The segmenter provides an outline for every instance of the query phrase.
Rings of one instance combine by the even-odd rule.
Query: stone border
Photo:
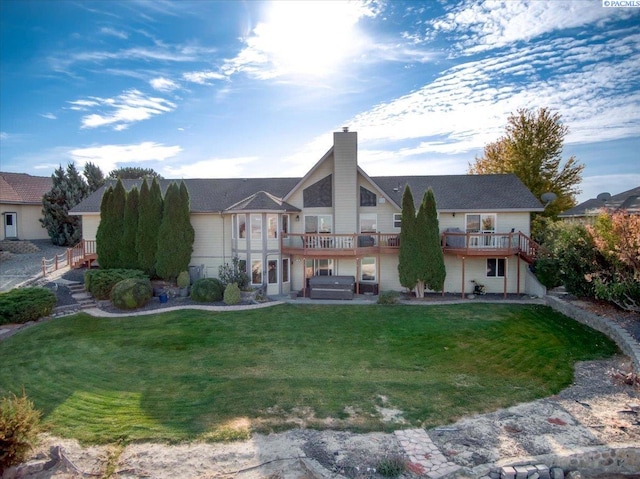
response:
[[[640,373],[640,344],[623,328],[613,321],[585,310],[574,305],[557,297],[547,295],[545,298],[548,306],[565,315],[606,335],[614,341],[625,355],[629,356],[636,372]]]

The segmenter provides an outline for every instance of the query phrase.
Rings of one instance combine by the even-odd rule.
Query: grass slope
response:
[[[360,431],[392,429],[398,425],[383,423],[375,406],[401,409],[408,424],[429,426],[445,424],[465,415],[491,410],[555,393],[572,382],[574,361],[608,357],[618,349],[604,336],[545,307],[525,305],[468,304],[441,306],[335,306],[283,305],[261,310],[222,313],[183,311],[119,319],[96,319],[82,313],[31,327],[0,343],[0,395],[23,390],[43,412],[45,423],[53,433],[91,443],[138,440],[182,441],[200,437],[226,438],[235,436],[230,424],[245,417],[262,430],[294,426],[290,418],[305,416],[307,426],[324,427],[327,416],[339,420],[331,425]]]

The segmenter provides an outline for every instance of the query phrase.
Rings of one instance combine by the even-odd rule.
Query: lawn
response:
[[[55,435],[76,438],[86,443],[141,440],[180,441],[201,438],[213,440],[241,437],[250,429],[264,432],[294,427],[303,418],[307,427],[327,427],[366,431],[446,424],[460,417],[554,394],[571,383],[575,361],[603,358],[616,353],[618,348],[606,337],[540,305],[466,304],[423,307],[413,306],[379,306],[283,305],[259,310],[217,313],[191,310],[117,319],[97,319],[82,313],[33,326],[0,343],[0,395],[24,390],[42,412],[45,425]],[[383,422],[379,407],[401,410],[405,424]]]

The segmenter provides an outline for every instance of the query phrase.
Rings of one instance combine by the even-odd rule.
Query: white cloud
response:
[[[82,117],[82,128],[93,128],[110,125],[117,131],[125,130],[132,123],[148,119],[154,116],[169,112],[176,108],[176,104],[162,98],[146,96],[136,89],[130,89],[113,98],[91,97],[87,100],[80,100],[69,102],[73,109],[86,111],[93,107],[100,107],[111,111],[107,113],[92,113]]]
[[[163,77],[159,77],[153,79],[149,82],[152,88],[159,91],[171,91],[180,88],[178,84],[172,80]]]
[[[122,39],[127,39],[129,35],[125,32],[109,27],[103,27],[100,29],[100,33],[106,35],[113,36]]]
[[[39,115],[42,116],[44,118],[52,120],[56,120],[57,118],[57,116],[52,113],[48,112],[47,113],[41,114]]]
[[[212,80],[223,80],[227,78],[224,74],[212,71],[201,71],[197,72],[189,72],[183,73],[183,78],[188,81],[199,84],[204,85],[211,84],[207,81]]]
[[[622,9],[613,9],[603,8],[599,2],[586,2],[582,0],[526,1],[504,1],[492,0],[481,2],[468,0],[453,7],[446,15],[431,22],[432,31],[427,34],[447,33],[453,32],[458,40],[456,48],[464,54],[468,54],[508,46],[518,41],[528,41],[550,32],[597,23],[629,14]]]
[[[72,149],[68,152],[72,159],[79,164],[82,169],[87,162],[91,162],[100,167],[105,174],[119,167],[118,165],[156,161],[160,162],[176,156],[183,150],[179,145],[168,146],[154,142],[147,141],[136,144],[112,145],[105,145],[83,148]]]
[[[0,139],[1,141],[5,141],[9,139],[10,137],[10,135],[6,132],[2,131],[1,133],[0,131]]]
[[[252,176],[245,174],[245,168],[252,163],[260,159],[254,155],[250,157],[222,158],[213,158],[189,164],[184,164],[177,166],[171,166],[167,165],[162,171],[168,178],[235,178],[245,176]]]

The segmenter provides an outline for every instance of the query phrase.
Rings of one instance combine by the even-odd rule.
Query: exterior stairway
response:
[[[83,284],[79,283],[71,283],[67,285],[72,294],[72,298],[76,300],[81,310],[83,310],[97,307],[97,303],[91,295],[85,291]]]

